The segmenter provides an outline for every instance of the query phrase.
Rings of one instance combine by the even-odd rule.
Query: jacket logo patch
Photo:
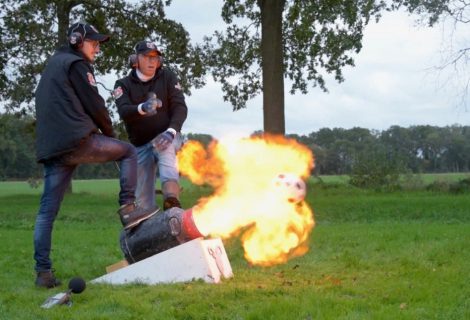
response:
[[[181,91],[182,89],[180,83],[179,85],[179,81],[175,86],[175,88]]]
[[[87,76],[89,84],[96,87],[97,86],[96,83],[95,79],[92,73],[88,72],[87,71]]]
[[[112,94],[115,100],[116,99],[117,99],[121,97],[123,93],[123,91],[121,87],[120,86],[118,87],[114,90]]]

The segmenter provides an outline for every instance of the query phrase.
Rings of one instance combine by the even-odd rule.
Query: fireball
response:
[[[213,141],[206,150],[201,144],[195,141],[188,141],[178,154],[178,164],[182,175],[187,176],[194,184],[210,184],[215,191],[208,197],[199,199],[198,203],[192,210],[195,223],[202,234],[227,238],[241,234],[241,238],[246,258],[251,264],[267,266],[286,262],[290,258],[304,254],[308,251],[307,243],[308,237],[314,225],[313,212],[305,201],[306,189],[304,180],[309,176],[314,164],[311,150],[294,140],[279,136],[265,136],[231,140]]]

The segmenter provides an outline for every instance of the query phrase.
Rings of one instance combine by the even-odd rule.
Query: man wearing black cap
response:
[[[42,74],[36,92],[36,160],[44,165],[44,189],[41,199],[34,230],[34,258],[36,262],[35,269],[37,273],[36,286],[51,288],[61,284],[54,276],[50,256],[53,224],[60,207],[65,191],[70,183],[75,169],[81,163],[102,163],[112,161],[120,161],[120,184],[119,203],[121,207],[118,212],[125,229],[131,228],[156,213],[157,209],[153,207],[145,210],[135,205],[135,194],[137,175],[137,157],[135,148],[130,144],[114,138],[111,120],[103,99],[98,92],[92,66],[101,44],[109,40],[109,36],[100,33],[92,25],[80,22],[72,25],[68,31],[68,44],[55,52],[48,62]]]
[[[137,148],[138,160],[138,179],[136,195],[138,204],[145,208],[155,206],[155,189],[156,173],[158,172],[162,186],[162,191],[164,199],[163,204],[164,210],[174,207],[182,207],[179,201],[180,185],[176,157],[176,153],[181,145],[181,128],[187,116],[187,108],[184,96],[175,73],[163,66],[163,55],[154,43],[147,41],[140,41],[136,45],[130,59],[132,70],[126,77],[118,80],[115,84],[114,96],[120,116],[125,124],[129,139]]]

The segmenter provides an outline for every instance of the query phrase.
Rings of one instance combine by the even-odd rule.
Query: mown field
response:
[[[428,191],[422,189],[387,192],[356,189],[344,183],[346,177],[322,177],[321,182],[314,178],[310,183],[307,202],[314,209],[316,224],[309,241],[310,251],[305,255],[275,267],[253,267],[245,261],[239,241],[235,238],[224,241],[234,274],[233,278],[216,285],[199,281],[151,286],[139,285],[114,286],[89,284],[83,294],[73,296],[74,304],[70,307],[61,306],[46,310],[39,307],[48,296],[65,290],[70,277],[81,276],[87,281],[103,275],[105,267],[122,259],[118,239],[121,226],[116,213],[118,184],[116,180],[73,181],[73,194],[67,195],[55,224],[52,256],[57,275],[66,283],[60,288],[49,290],[34,287],[32,235],[41,189],[33,189],[25,182],[0,182],[0,266],[1,270],[0,319],[470,319],[470,194]],[[191,207],[201,196],[210,194],[211,189],[194,186],[185,181],[182,199],[184,207]],[[441,175],[437,177],[422,177],[427,183],[437,179],[460,179],[455,177]]]

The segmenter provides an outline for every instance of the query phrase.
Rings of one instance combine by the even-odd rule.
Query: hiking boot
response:
[[[36,286],[41,287],[47,288],[51,288],[56,287],[61,285],[61,281],[55,277],[53,272],[54,271],[50,270],[49,271],[37,272],[37,277],[35,281]]]
[[[119,216],[120,214],[121,221],[125,229],[127,230],[136,226],[141,222],[151,217],[160,210],[159,208],[145,209],[139,206],[135,205],[135,203],[131,203],[121,207],[118,211]]]
[[[163,205],[164,210],[166,210],[175,207],[182,208],[180,201],[177,198],[173,197],[169,197],[165,199]]]

